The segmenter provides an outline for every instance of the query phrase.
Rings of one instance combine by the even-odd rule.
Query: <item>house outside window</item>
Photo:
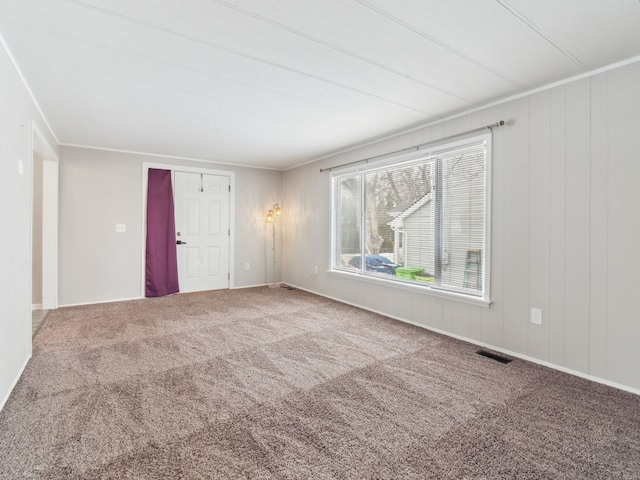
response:
[[[332,173],[332,270],[421,287],[428,291],[446,292],[489,302],[489,244],[491,135],[483,135],[370,164]]]

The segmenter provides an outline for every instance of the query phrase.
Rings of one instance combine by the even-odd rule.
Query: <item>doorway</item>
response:
[[[35,123],[32,127],[32,279],[32,337],[45,320],[47,312],[58,307],[58,173],[59,165],[57,156]]]

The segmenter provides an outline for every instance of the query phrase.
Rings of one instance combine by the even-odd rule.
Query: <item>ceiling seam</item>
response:
[[[590,70],[581,62],[568,51],[558,45],[552,40],[539,28],[523,14],[505,0],[497,0],[495,1],[504,8],[511,14],[532,30],[549,44],[557,50],[583,71],[586,72]]]
[[[89,68],[82,65],[73,63],[56,61],[55,63],[64,67],[98,73],[104,76],[135,83],[151,87],[158,88],[191,96],[206,98],[210,100],[227,104],[238,109],[238,102],[228,100],[224,97],[217,96],[213,96],[207,93],[196,92],[176,87],[145,80],[119,75],[109,72],[101,71],[93,68]],[[308,102],[321,107],[328,109],[338,110],[348,114],[361,117],[370,121],[381,122],[392,125],[388,120],[372,118],[361,114],[349,112],[345,110],[329,106]],[[261,104],[256,106],[254,102],[251,107],[276,116],[281,113],[274,109],[266,108]],[[23,54],[21,57],[36,60],[47,63],[50,59],[36,56]],[[333,123],[328,120],[321,123],[329,125]],[[288,97],[283,94],[282,96]]]
[[[77,0],[64,0],[65,2],[103,14],[115,17],[128,22],[132,23],[163,33],[181,38],[192,42],[197,43],[237,56],[259,63],[302,76],[336,86],[377,100],[404,108],[426,116],[440,118],[439,116],[431,112],[422,110],[353,87],[289,67],[258,57],[225,47],[214,44],[201,39],[184,34],[162,27],[144,22],[115,12],[90,5]]]
[[[525,90],[523,86],[490,67],[478,61],[458,50],[416,28],[400,19],[365,0],[354,0],[358,3],[368,8],[391,21],[420,36],[472,64],[505,81],[517,87],[521,90]]]
[[[328,105],[324,104],[300,97],[257,86],[201,70],[154,58],[96,43],[84,40],[83,43],[107,50],[119,53],[126,54],[152,62],[173,67],[215,79],[243,86],[252,89],[271,93],[271,94],[313,105],[321,108],[334,110],[372,121],[392,123],[384,118],[377,118],[353,111],[338,107],[334,105]],[[12,25],[27,30],[38,30],[26,25],[0,20],[0,24]],[[55,32],[47,32],[47,34],[74,41],[75,38]],[[41,58],[28,55],[21,55],[24,57],[39,59]],[[132,79],[142,84],[141,80]],[[114,76],[113,74],[107,73],[106,75]],[[129,78],[116,76],[118,78]],[[156,86],[164,87],[161,84]]]
[[[366,57],[303,32],[271,19],[250,11],[241,8],[231,4],[223,0],[209,0],[215,3],[256,19],[318,44],[326,47],[353,58],[389,72],[393,74],[432,89],[456,99],[472,105],[474,102],[451,92],[445,89],[429,83],[396,69]],[[513,82],[509,82],[521,88],[523,88]]]
[[[640,63],[640,55],[581,74],[558,81],[511,96],[439,119],[422,123],[384,135],[372,138],[326,154],[295,165],[282,167],[267,167],[255,165],[250,165],[194,158],[129,150],[100,147],[83,144],[62,143],[58,145],[80,148],[84,148],[152,156],[189,160],[200,162],[217,163],[224,165],[282,171],[284,172],[343,154],[422,129],[442,124],[448,121],[483,110],[500,105],[531,95],[570,83],[579,80],[590,77],[632,64]]]
[[[135,155],[162,158],[188,161],[211,164],[215,164],[235,167],[240,168],[248,168],[284,172],[286,167],[271,167],[248,164],[243,164],[228,162],[217,160],[210,160],[199,158],[157,153],[132,150],[95,146],[87,144],[81,144],[67,143],[63,142],[58,145],[64,147],[87,149]]]

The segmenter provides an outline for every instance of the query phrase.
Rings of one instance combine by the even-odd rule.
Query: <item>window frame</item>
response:
[[[459,140],[398,155],[393,154],[376,161],[333,170],[330,175],[331,215],[331,256],[329,273],[380,285],[452,299],[471,304],[488,307],[491,303],[491,244],[492,194],[492,134],[490,133],[466,137]],[[340,178],[350,175],[360,175],[360,208],[361,236],[365,231],[366,213],[364,209],[365,184],[364,179],[367,173],[380,169],[396,166],[400,167],[414,162],[478,143],[485,143],[485,174],[484,197],[485,203],[484,222],[483,274],[482,279],[483,289],[481,295],[474,295],[453,289],[403,280],[396,277],[388,277],[366,271],[366,265],[361,264],[358,270],[342,267],[337,261],[340,250],[338,234],[338,208],[340,204],[338,183]]]

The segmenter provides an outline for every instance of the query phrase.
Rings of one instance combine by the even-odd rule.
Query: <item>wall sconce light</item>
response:
[[[272,227],[272,245],[273,267],[273,283],[269,286],[273,288],[279,286],[276,282],[276,239],[275,218],[282,216],[282,210],[278,203],[276,203],[268,211],[265,219],[267,223],[271,223]]]

